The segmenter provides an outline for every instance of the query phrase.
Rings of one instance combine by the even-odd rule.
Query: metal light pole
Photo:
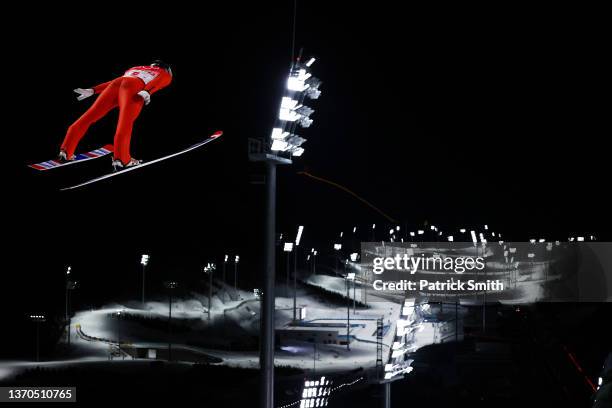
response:
[[[45,315],[29,315],[30,319],[35,323],[36,327],[36,362],[40,361],[39,345],[40,329],[40,323],[42,323],[46,321],[46,319]]]
[[[299,246],[304,227],[299,225],[295,243],[294,259],[293,280],[293,321],[295,322],[297,319],[297,277],[296,279],[297,271],[297,258]]]
[[[149,255],[144,254],[141,256],[142,274],[142,297],[141,301],[144,306],[145,303],[145,285],[146,267],[149,261]]]
[[[169,304],[168,327],[168,362],[172,361],[172,338],[171,340],[172,332],[171,324],[172,312],[171,314],[172,308],[172,291],[178,286],[177,282],[173,281],[165,281],[165,286],[169,291]]]
[[[293,250],[293,243],[289,242],[285,242],[283,248],[284,253],[285,251],[286,261],[286,289],[285,293],[288,295],[289,294],[290,276],[290,255]]]
[[[236,294],[237,292],[237,277],[238,271],[239,255],[236,255],[234,259],[234,288]]]
[[[216,265],[213,263],[208,263],[203,269],[204,273],[206,273],[209,277],[209,283],[208,310],[208,320],[211,320],[211,308],[212,292],[213,274],[216,269]]]
[[[346,284],[347,300],[347,332],[346,336],[347,346],[347,351],[350,351],[350,342],[349,338],[350,332],[350,290],[349,281],[350,279],[348,275],[347,275],[345,279]]]

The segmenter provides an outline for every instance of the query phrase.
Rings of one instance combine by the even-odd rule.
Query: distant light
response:
[[[355,280],[355,273],[353,272],[349,272],[351,273],[347,273],[346,278],[346,279],[351,280]]]
[[[488,230],[488,225],[485,224],[484,227],[485,230]]]
[[[585,240],[584,237],[577,237],[577,241],[582,242]]]
[[[356,225],[353,229],[353,234],[356,233],[357,226],[356,228]]]
[[[309,261],[311,256],[312,255],[308,254],[306,260]]]
[[[393,235],[394,231],[394,229],[390,229],[389,234],[392,235]]]
[[[315,250],[313,253],[313,256],[317,256],[318,252],[318,251]]]
[[[141,257],[141,263],[144,267],[145,266],[147,265],[150,258],[150,256],[145,254],[144,253]]]
[[[226,254],[224,258],[224,262],[227,262],[228,260],[228,255]]]
[[[544,243],[545,241],[545,239],[539,239],[538,243],[539,242],[540,243]]]
[[[235,258],[234,262],[237,263],[239,263],[240,257],[239,259],[239,255],[236,255]]]
[[[465,230],[467,229],[463,228],[459,230],[461,233],[465,233],[467,231]]]
[[[453,242],[454,241],[454,237],[451,235],[452,236],[448,236],[448,240],[449,242]]]
[[[477,243],[477,239],[476,234],[474,230],[472,230],[470,231],[471,235],[472,241],[475,245]]]
[[[350,255],[350,259],[352,262],[356,262],[358,259],[358,253],[351,253]]]
[[[409,233],[411,237],[414,237],[415,236],[415,232],[411,232]]]
[[[417,233],[419,235],[423,235],[424,234],[424,230],[418,230]]]
[[[376,224],[372,224],[372,229],[375,229],[376,228]]]
[[[341,244],[334,244],[334,250],[341,250],[342,246]]]
[[[286,252],[291,252],[293,249],[293,243],[289,242],[285,243],[284,244],[284,249],[282,249]]]
[[[299,246],[301,239],[304,227],[305,226],[300,225],[298,228],[297,237],[296,235],[295,245],[298,246]]]
[[[528,241],[532,244],[535,244],[536,243],[536,239],[531,239]]]
[[[66,275],[69,275],[71,272],[71,266],[68,266],[66,271]]]
[[[317,60],[313,57],[311,57],[308,62],[305,63],[306,66],[309,67]]]
[[[340,232],[339,237],[342,238],[343,236],[343,232]]]
[[[528,253],[528,258],[534,258],[535,254],[533,253]]]
[[[400,226],[396,226],[396,231],[400,231]]]

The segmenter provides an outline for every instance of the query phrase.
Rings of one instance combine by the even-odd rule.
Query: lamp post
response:
[[[290,255],[293,250],[293,246],[294,244],[290,242],[286,242],[283,246],[283,251],[285,252],[286,260],[286,292],[287,296],[289,294],[290,276]]]
[[[142,266],[142,297],[141,301],[144,306],[145,303],[145,286],[146,280],[145,282],[146,271],[146,267],[149,261],[149,255],[144,254],[141,256],[141,260],[140,262]]]
[[[211,308],[212,290],[213,274],[216,269],[216,265],[213,263],[209,263],[203,268],[203,272],[209,276],[209,283],[208,310],[208,319],[210,322],[211,318]]]
[[[65,294],[65,321],[67,332],[67,343],[69,348],[71,345],[71,314],[70,310],[71,296],[71,291],[77,288],[77,282],[70,280],[71,266],[68,266],[66,271]]]
[[[164,284],[169,291],[169,304],[168,327],[168,362],[172,361],[172,329],[171,324],[172,312],[171,314],[172,308],[172,301],[173,299],[172,294],[173,290],[177,288],[178,284],[174,281],[166,281]]]
[[[236,294],[237,292],[237,281],[238,267],[239,259],[240,261],[239,255],[235,255],[234,262],[234,289]]]
[[[297,319],[297,277],[296,279],[297,271],[297,255],[300,242],[304,227],[300,225],[296,236],[295,244],[294,259],[293,282],[293,321],[295,322]]]
[[[67,333],[67,343],[69,348],[71,344],[71,318],[70,305],[71,297],[70,295],[72,290],[76,289],[78,282],[70,280],[71,266],[68,266],[66,271],[65,292],[65,321]]]
[[[349,338],[350,332],[350,286],[349,282],[355,279],[355,274],[353,273],[348,273],[345,278],[346,283],[347,301],[347,332],[346,336],[347,346],[347,351],[350,351],[350,336]]]
[[[40,360],[39,346],[40,328],[40,323],[42,323],[46,321],[46,316],[42,314],[37,314],[35,315],[30,315],[29,318],[35,323],[36,327],[36,361],[39,362]]]

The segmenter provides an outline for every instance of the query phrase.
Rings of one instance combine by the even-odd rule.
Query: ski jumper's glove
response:
[[[145,105],[147,105],[150,103],[150,99],[151,95],[146,90],[142,90],[137,93],[139,96],[143,98]]]
[[[88,88],[89,89],[77,88],[73,90],[73,91],[78,94],[77,99],[79,101],[83,100],[95,94],[94,89]]]

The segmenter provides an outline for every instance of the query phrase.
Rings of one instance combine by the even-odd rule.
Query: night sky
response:
[[[5,276],[2,299],[14,302],[10,314],[16,320],[33,309],[54,313],[63,306],[63,269],[70,264],[83,284],[76,295],[81,306],[130,297],[138,286],[140,253],[151,253],[151,279],[161,286],[162,279],[196,280],[201,263],[219,259],[225,252],[242,254],[246,265],[258,265],[261,240],[262,186],[249,183],[263,170],[247,160],[247,138],[268,136],[275,119],[291,57],[292,1],[263,5],[180,9],[167,4],[148,12],[123,5],[100,10],[73,9],[69,12],[40,8],[12,12],[17,26],[5,34],[8,75],[5,79],[5,176]],[[528,15],[492,14],[487,18],[456,19],[451,15],[426,15],[377,3],[335,2],[299,2],[295,44],[318,58],[312,70],[323,82],[321,99],[312,102],[314,125],[300,134],[308,139],[305,154],[291,167],[279,168],[279,233],[304,223],[306,246],[330,246],[334,235],[353,226],[386,222],[381,216],[341,191],[296,174],[303,170],[346,186],[403,224],[414,227],[426,221],[450,228],[488,224],[517,240],[539,237],[566,239],[568,232],[609,235],[609,106],[610,82],[604,68],[604,41],[597,23],[559,19],[553,10],[532,10]],[[25,165],[54,157],[68,127],[92,102],[77,102],[71,89],[92,86],[120,75],[129,67],[149,63],[158,57],[172,64],[174,84],[154,95],[136,123],[132,141],[133,157],[149,160],[197,143],[218,128],[225,132],[223,139],[198,151],[77,191],[60,193],[58,189],[109,171],[110,160],[103,159],[43,174],[29,170]],[[116,112],[93,126],[81,145],[84,150],[112,142]],[[249,268],[248,284],[258,279],[256,268]]]

